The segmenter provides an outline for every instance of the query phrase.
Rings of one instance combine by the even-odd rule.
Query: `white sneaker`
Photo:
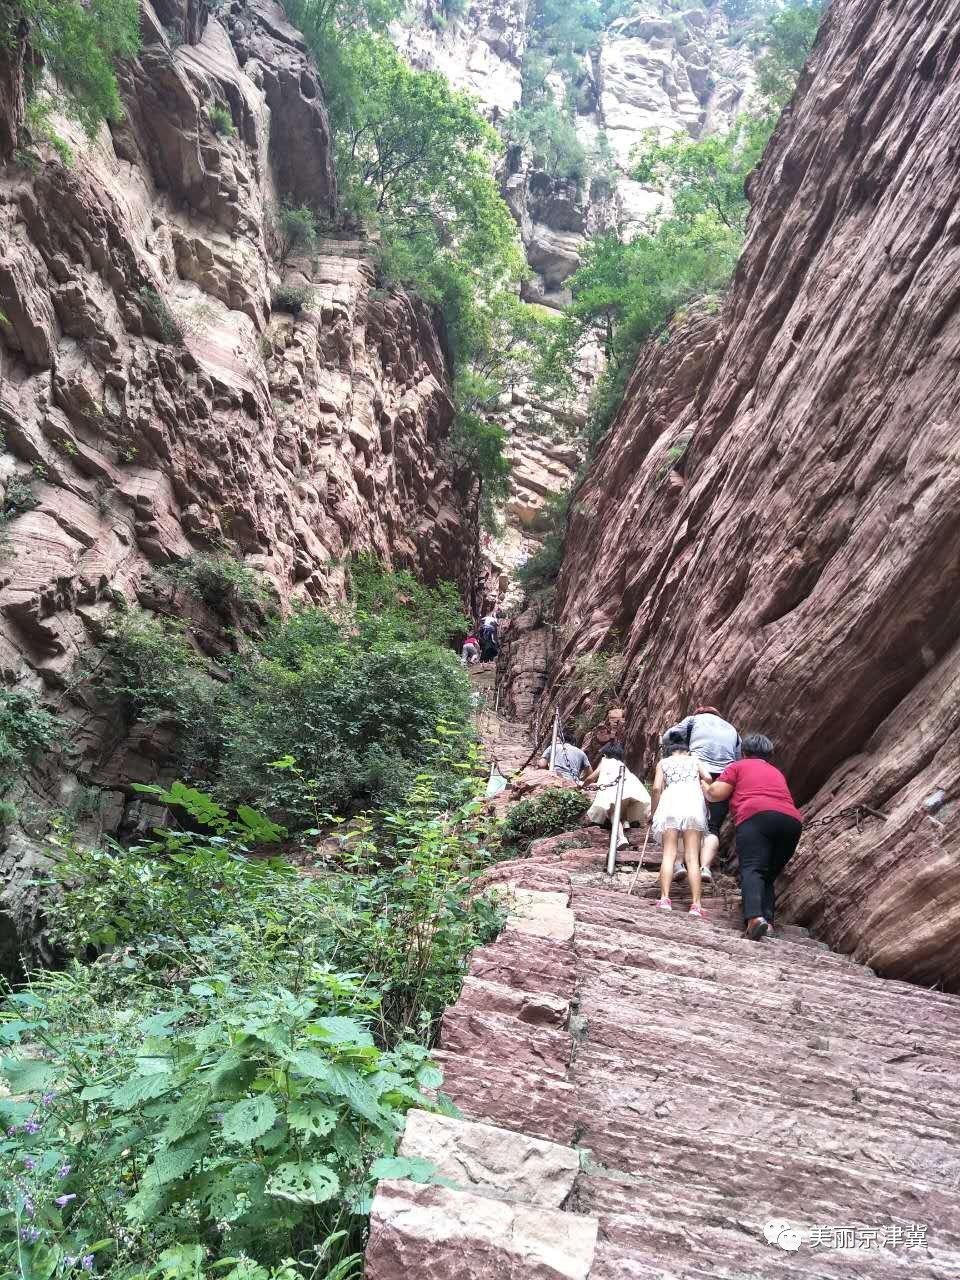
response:
[[[709,867],[701,867],[701,876],[704,881],[712,882],[713,878],[712,873]]]
[[[685,864],[681,863],[676,863],[674,869],[673,878],[678,880],[684,878],[687,874]]]

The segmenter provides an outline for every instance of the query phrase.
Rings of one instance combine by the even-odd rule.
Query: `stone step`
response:
[[[372,1206],[364,1272],[366,1280],[586,1280],[590,1276],[597,1240],[596,1218],[523,1203],[486,1197],[443,1186],[384,1180],[379,1182]]]
[[[466,1118],[490,1121],[498,1126],[563,1143],[572,1144],[577,1128],[575,1090],[572,1084],[541,1072],[524,1070],[496,1053],[495,1045],[492,1059],[466,1057],[435,1050],[432,1055],[444,1074],[442,1089]]]
[[[461,1190],[502,1199],[512,1199],[560,1210],[570,1196],[580,1169],[579,1153],[569,1146],[507,1130],[491,1124],[454,1118],[420,1110],[413,1110],[407,1114],[399,1156],[427,1160],[438,1175]]]

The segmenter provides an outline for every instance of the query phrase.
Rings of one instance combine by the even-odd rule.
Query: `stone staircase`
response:
[[[642,871],[633,897],[625,893],[633,872],[603,875],[605,840],[600,833],[576,832],[535,845],[528,859],[497,867],[489,878],[511,886],[514,913],[498,941],[474,953],[460,999],[444,1016],[437,1059],[462,1120],[415,1111],[409,1118],[401,1154],[430,1161],[437,1182],[383,1181],[374,1200],[366,1259],[366,1280],[508,1280],[521,1276],[541,1280],[775,1280],[779,1277],[952,1280],[960,1276],[960,1120],[955,1095],[960,1052],[960,1000],[884,979],[789,927],[757,945],[741,938],[738,903],[728,884],[716,884],[706,921],[654,910],[655,873]]]

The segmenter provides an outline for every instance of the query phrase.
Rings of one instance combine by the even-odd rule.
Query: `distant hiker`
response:
[[[481,656],[483,661],[490,661],[495,660],[499,653],[498,634],[498,620],[495,612],[481,619],[480,635],[481,649]]]
[[[714,782],[729,764],[740,758],[741,740],[734,726],[722,718],[718,710],[711,706],[698,706],[694,713],[669,729],[667,733],[678,732],[684,734],[689,750],[706,766]],[[709,831],[702,844],[700,860],[701,875],[708,881],[712,880],[711,866],[719,850],[719,836],[730,805],[725,801],[715,801],[708,804],[708,817]],[[681,860],[675,869],[678,876],[685,874],[685,867]]]
[[[652,832],[661,839],[663,852],[660,873],[660,899],[656,905],[661,909],[671,910],[670,889],[678,846],[678,832],[682,833],[683,846],[692,899],[690,913],[698,917],[704,914],[701,905],[702,886],[699,861],[701,839],[708,829],[708,816],[701,783],[710,781],[710,771],[689,749],[685,733],[673,728],[663,736],[663,757],[657,765],[652,795],[651,818]]]
[[[611,824],[615,805],[620,768],[625,760],[624,748],[618,743],[612,742],[602,747],[600,764],[584,780],[585,787],[596,783],[598,788],[595,800],[585,815],[586,821],[600,825]],[[617,848],[628,847],[629,843],[624,830],[624,824],[646,823],[650,809],[650,795],[638,777],[624,766],[624,782],[622,795],[621,816]]]
[[[480,661],[480,644],[478,639],[475,634],[471,633],[464,642],[461,653],[461,662],[465,665],[472,665]]]
[[[802,815],[796,807],[783,773],[769,762],[775,744],[763,734],[749,734],[742,741],[742,759],[729,765],[716,781],[703,788],[709,801],[729,801],[733,813],[746,935],[752,940],[759,940],[773,926],[775,905],[775,881],[795,851],[802,832]]]
[[[567,742],[557,742],[553,773],[573,781],[579,781],[585,771],[590,769],[589,757],[573,741]],[[541,756],[539,762],[539,767],[549,769],[550,745],[548,743]]]

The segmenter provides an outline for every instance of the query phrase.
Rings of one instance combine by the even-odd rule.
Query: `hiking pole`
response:
[[[620,819],[625,776],[625,765],[621,762],[618,776],[614,807],[611,822],[611,832],[606,871],[608,876],[612,877],[615,872],[617,847],[620,833]]]
[[[640,872],[643,868],[646,851],[650,833],[650,827],[648,824],[639,863],[629,888],[627,896],[632,894],[637,882]]]
[[[549,771],[554,771],[560,724],[559,710],[557,709],[555,712],[549,761]]]

